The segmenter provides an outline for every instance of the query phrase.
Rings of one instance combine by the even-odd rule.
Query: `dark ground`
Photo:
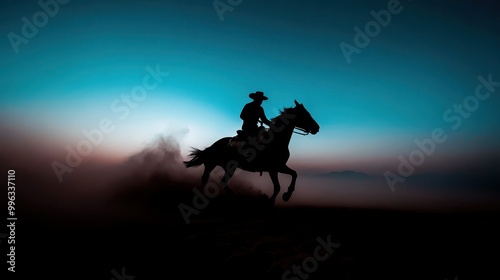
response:
[[[258,197],[241,196],[233,199],[223,196],[214,199],[199,216],[194,216],[191,225],[185,224],[177,208],[180,201],[189,202],[193,193],[185,191],[173,191],[168,194],[145,196],[136,193],[118,198],[127,207],[130,200],[140,200],[149,207],[148,214],[112,215],[67,215],[63,212],[37,215],[35,210],[20,215],[20,222],[17,228],[16,276],[26,279],[119,279],[110,272],[115,269],[120,273],[122,268],[135,279],[255,279],[282,279],[282,273],[295,264],[300,265],[305,258],[312,256],[319,237],[341,244],[326,261],[319,263],[317,270],[311,273],[307,279],[440,279],[499,279],[499,247],[498,213],[419,213],[371,210],[308,208],[279,208],[272,210]],[[287,279],[299,279],[290,275]]]

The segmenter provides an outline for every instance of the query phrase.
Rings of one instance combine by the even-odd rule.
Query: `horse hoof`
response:
[[[285,202],[286,202],[290,199],[292,194],[288,192],[284,192],[282,197]]]

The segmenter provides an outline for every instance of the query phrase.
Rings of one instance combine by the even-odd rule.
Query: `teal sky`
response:
[[[319,158],[324,165],[354,168],[358,166],[377,170],[376,161],[396,162],[398,154],[406,155],[415,148],[413,140],[428,137],[437,126],[449,133],[449,140],[437,149],[435,160],[498,152],[500,87],[454,131],[451,123],[443,120],[443,114],[475,91],[478,76],[492,75],[494,81],[500,81],[500,25],[494,0],[471,3],[448,1],[401,1],[402,12],[392,15],[391,21],[348,63],[339,46],[342,41],[354,45],[355,26],[362,28],[373,19],[369,11],[387,9],[387,1],[243,1],[231,11],[225,12],[221,21],[211,1],[73,1],[59,6],[59,10],[26,44],[21,43],[16,52],[8,37],[9,31],[22,36],[23,16],[33,21],[33,15],[42,8],[34,1],[4,1],[0,13],[2,39],[0,45],[2,66],[0,70],[1,116],[5,125],[30,132],[31,136],[50,142],[56,152],[63,152],[66,145],[74,145],[84,137],[80,131],[95,129],[103,118],[110,118],[117,128],[105,136],[95,153],[114,158],[125,157],[139,150],[158,133],[177,133],[184,153],[191,146],[205,148],[221,137],[232,136],[241,125],[239,114],[251,91],[262,90],[271,98],[262,105],[270,119],[284,106],[292,106],[294,98],[304,104],[322,128],[318,135],[304,137],[295,135],[291,145],[292,161],[299,162]],[[112,110],[111,105],[142,83],[148,66],[170,73],[125,118]]]

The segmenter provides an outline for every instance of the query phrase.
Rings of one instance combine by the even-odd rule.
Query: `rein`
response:
[[[294,133],[304,136],[308,135],[309,133],[310,132],[304,129],[299,127],[295,127],[293,132]],[[299,132],[295,131],[295,129],[302,131],[303,132]]]
[[[298,127],[294,127],[293,133],[304,136],[308,135],[310,132],[308,130]],[[263,123],[260,119],[259,121],[260,127],[263,127]],[[300,131],[295,131],[298,130]]]

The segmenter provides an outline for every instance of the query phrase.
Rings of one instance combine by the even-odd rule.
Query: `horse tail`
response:
[[[190,154],[191,160],[189,161],[184,161],[184,163],[187,168],[192,167],[196,167],[206,163],[215,164],[219,159],[218,154],[224,153],[227,146],[231,138],[227,136],[226,138],[222,138],[217,141],[211,146],[204,150],[196,149],[198,148],[193,148]]]
[[[196,167],[201,165],[205,163],[207,159],[207,153],[209,148],[208,148],[204,150],[203,151],[199,149],[193,148],[192,151],[189,156],[192,157],[191,160],[187,161],[184,161],[184,163],[187,168],[192,167]]]

